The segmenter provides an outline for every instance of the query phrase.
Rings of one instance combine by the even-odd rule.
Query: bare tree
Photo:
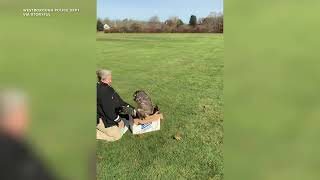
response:
[[[159,24],[160,22],[160,18],[157,16],[153,16],[149,19],[149,23],[152,24]]]

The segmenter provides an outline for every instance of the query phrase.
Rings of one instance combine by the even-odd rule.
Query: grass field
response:
[[[158,104],[165,118],[160,131],[145,134],[141,136],[134,136],[128,131],[120,141],[110,143],[102,141],[97,141],[97,179],[216,179],[223,179],[223,156],[222,152],[223,138],[223,58],[224,44],[223,35],[211,34],[97,34],[96,54],[98,63],[96,68],[105,68],[113,70],[113,86],[124,99],[133,105],[132,95],[135,90],[144,89],[150,94],[155,104]],[[182,138],[179,142],[171,137],[178,132],[182,133]]]

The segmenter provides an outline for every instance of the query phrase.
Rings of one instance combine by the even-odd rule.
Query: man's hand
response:
[[[122,119],[118,124],[119,129],[120,128],[124,128],[125,126],[124,122],[123,121]]]

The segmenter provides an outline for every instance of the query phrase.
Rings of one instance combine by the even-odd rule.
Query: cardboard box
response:
[[[162,118],[163,120],[163,115],[158,112],[153,115],[147,117],[143,120],[137,119],[132,119],[134,120],[130,122],[130,128],[133,134],[141,134],[149,132],[156,131],[160,130],[160,122]]]

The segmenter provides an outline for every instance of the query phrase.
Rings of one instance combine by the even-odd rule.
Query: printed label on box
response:
[[[141,130],[145,130],[151,128],[151,124],[153,123],[149,123],[145,124],[142,124],[141,126]]]
[[[141,134],[154,131],[160,130],[160,119],[159,119],[155,121],[152,121],[154,122],[144,124],[136,125],[131,122],[130,125],[130,129],[131,129],[133,134]]]

